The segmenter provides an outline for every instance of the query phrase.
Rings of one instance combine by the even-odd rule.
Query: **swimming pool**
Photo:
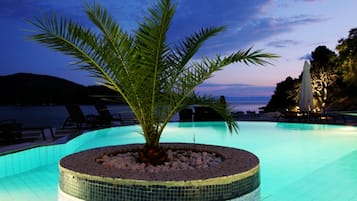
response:
[[[200,122],[198,123],[170,123],[162,137],[161,142],[192,142],[241,148],[252,152],[260,158],[261,174],[261,199],[265,201],[321,200],[348,201],[357,201],[357,173],[355,169],[357,165],[357,127],[330,125],[300,124],[264,122],[239,122],[240,131],[238,135],[229,133],[224,123],[220,122]],[[35,148],[26,151],[0,157],[0,201],[45,200],[57,200],[58,168],[58,160],[68,154],[82,150],[101,146],[144,142],[138,126],[127,126],[89,132],[82,135],[65,144]]]

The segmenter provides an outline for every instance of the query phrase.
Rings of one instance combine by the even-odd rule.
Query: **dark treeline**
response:
[[[310,61],[311,65],[311,70],[314,98],[314,103],[315,107],[321,110],[357,110],[357,28],[354,28],[349,31],[348,37],[340,39],[336,48],[336,52],[327,48],[326,46],[319,46],[312,52]],[[299,94],[301,82],[301,74],[298,78],[287,77],[284,81],[277,84],[275,91],[273,95],[264,110],[267,112],[272,111],[283,111],[287,109],[294,109],[298,104]]]
[[[111,98],[116,94],[107,88],[102,86],[85,86],[63,79],[46,75],[40,75],[25,73],[18,73],[12,75],[0,76],[0,91],[1,95],[0,102],[1,105],[48,105],[79,104],[88,104],[105,103],[109,104],[118,103],[123,103],[119,100],[107,100]]]

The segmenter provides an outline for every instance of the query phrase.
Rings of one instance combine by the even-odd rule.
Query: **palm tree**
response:
[[[40,18],[36,17],[29,21],[36,29],[34,34],[29,38],[43,44],[50,48],[78,59],[74,64],[80,69],[88,71],[103,85],[117,92],[118,97],[122,97],[132,110],[142,128],[142,132],[146,143],[140,153],[141,161],[155,164],[159,164],[166,160],[166,152],[160,148],[159,140],[162,133],[169,120],[178,112],[192,103],[212,108],[224,118],[231,132],[237,132],[238,126],[227,109],[215,98],[211,96],[204,96],[196,94],[194,89],[204,81],[211,77],[213,73],[232,63],[239,62],[262,65],[269,63],[266,59],[271,59],[277,57],[276,55],[262,52],[261,50],[253,51],[249,49],[245,51],[237,51],[226,57],[218,56],[213,59],[205,57],[198,61],[192,59],[196,53],[205,41],[225,29],[225,26],[205,28],[179,42],[175,45],[169,45],[166,38],[170,23],[175,12],[176,5],[172,4],[170,0],[160,0],[157,4],[148,9],[147,15],[134,33],[125,32],[102,7],[94,3],[86,5],[86,14],[98,29],[94,31],[79,24],[61,17],[51,16]]]

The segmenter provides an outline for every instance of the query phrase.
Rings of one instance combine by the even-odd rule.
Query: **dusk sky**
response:
[[[172,0],[179,3],[171,27],[168,38],[170,42],[178,41],[204,27],[227,25],[227,30],[221,33],[204,45],[198,55],[211,57],[217,54],[226,55],[237,50],[252,47],[256,49],[263,49],[267,52],[278,54],[280,58],[272,62],[275,65],[261,66],[247,66],[243,64],[233,64],[214,76],[197,89],[215,95],[238,96],[271,96],[277,83],[283,81],[288,76],[295,78],[301,73],[305,59],[317,46],[324,45],[334,51],[339,39],[347,37],[350,29],[357,27],[356,21],[357,17],[357,0],[338,0]],[[49,49],[35,42],[26,40],[30,33],[26,30],[34,28],[24,21],[35,16],[53,13],[72,19],[90,26],[83,10],[83,1],[65,0],[0,0],[0,23],[1,27],[0,38],[1,49],[0,60],[0,75],[5,75],[22,72],[51,75],[67,79],[85,85],[92,85],[97,82],[85,72],[79,71],[69,64],[73,59]],[[142,21],[142,16],[146,9],[156,1],[152,0],[100,0],[101,5],[107,8],[125,30],[130,31],[136,29],[137,22]]]

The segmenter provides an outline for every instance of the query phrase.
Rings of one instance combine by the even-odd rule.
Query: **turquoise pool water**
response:
[[[263,122],[239,122],[240,131],[238,135],[229,133],[224,123],[218,122],[202,122],[198,123],[170,123],[162,137],[162,142],[192,142],[227,146],[241,148],[252,152],[260,158],[261,172],[261,199],[265,201],[324,201],[328,200],[341,201],[357,201],[357,127],[329,125],[299,124]],[[100,146],[134,143],[142,143],[143,139],[138,126],[127,126],[100,130],[86,133],[65,144],[36,148],[10,155],[0,156],[0,201],[46,201],[57,200],[58,162],[61,157],[74,152]]]

